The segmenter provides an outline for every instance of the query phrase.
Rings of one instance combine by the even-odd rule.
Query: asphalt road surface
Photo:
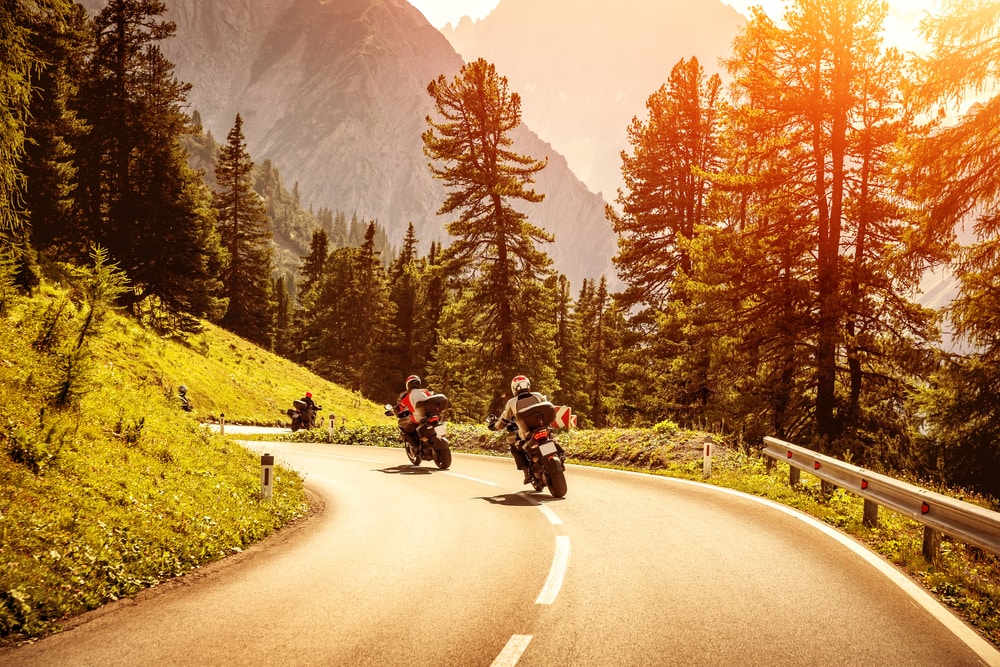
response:
[[[678,480],[573,466],[567,468],[568,495],[559,501],[522,485],[511,459],[456,454],[450,471],[410,466],[401,449],[254,442],[247,445],[301,471],[319,506],[314,515],[239,555],[82,617],[70,630],[0,655],[0,664],[53,666],[262,665],[428,666],[807,665],[925,666],[1000,665],[1000,654],[898,572],[836,532],[796,512],[745,495]]]

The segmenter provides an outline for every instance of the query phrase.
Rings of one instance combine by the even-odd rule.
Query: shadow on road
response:
[[[438,471],[431,468],[425,468],[408,464],[404,465],[399,465],[388,468],[380,469],[376,471],[388,474],[417,475],[428,475],[433,474]]]
[[[534,505],[531,499],[520,493],[512,493],[508,494],[503,494],[490,497],[477,497],[477,499],[484,500],[492,504],[507,506],[530,507]]]

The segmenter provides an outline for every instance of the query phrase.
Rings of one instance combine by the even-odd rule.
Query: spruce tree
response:
[[[178,139],[188,131],[188,119],[184,111],[189,86],[175,78],[173,64],[162,55],[157,43],[175,34],[175,25],[159,18],[167,9],[160,0],[111,0],[94,20],[96,45],[80,86],[80,114],[91,130],[79,139],[76,151],[79,164],[76,193],[81,212],[83,237],[103,245],[126,273],[132,287],[120,299],[134,314],[153,316],[161,325],[179,320],[179,326],[188,327],[194,322],[183,312],[198,317],[213,314],[219,249],[213,233],[211,214],[199,177],[189,166]]]
[[[84,63],[84,53],[90,42],[85,9],[78,5],[73,6],[66,0],[58,0],[51,11],[36,13],[31,20],[31,47],[35,58],[42,64],[34,77],[30,110],[31,122],[27,128],[27,141],[23,164],[25,179],[24,212],[31,229],[31,241],[36,249],[52,251],[57,256],[68,257],[82,255],[72,192],[77,169],[70,141],[87,130],[72,107]]]
[[[253,163],[247,150],[242,128],[242,118],[238,113],[233,126],[227,136],[227,143],[222,149],[215,170],[216,181],[215,206],[218,227],[222,243],[228,254],[227,263],[223,276],[224,292],[228,300],[227,310],[221,320],[222,326],[263,347],[270,347],[272,332],[270,326],[271,276],[272,268],[271,233],[263,204],[252,186]]]

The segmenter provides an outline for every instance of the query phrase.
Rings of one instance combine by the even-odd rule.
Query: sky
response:
[[[921,49],[921,43],[916,33],[916,28],[920,19],[926,12],[934,10],[938,0],[889,0],[890,15],[887,20],[887,42],[905,51]],[[439,28],[449,23],[456,24],[461,17],[467,15],[476,20],[484,18],[497,5],[499,0],[410,0],[411,4],[421,11],[431,24]],[[760,5],[768,16],[777,21],[781,19],[786,5],[786,0],[721,0],[747,17],[751,5]]]

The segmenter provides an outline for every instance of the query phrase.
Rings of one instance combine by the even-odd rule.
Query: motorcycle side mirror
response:
[[[385,404],[384,408],[385,410],[385,415],[390,417],[393,413],[393,407],[389,404]]]

